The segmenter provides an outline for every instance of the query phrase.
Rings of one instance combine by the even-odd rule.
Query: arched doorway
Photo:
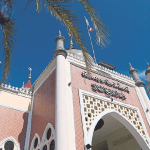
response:
[[[106,110],[98,115],[94,120],[90,128],[86,142],[86,145],[89,145],[88,144],[92,146],[91,150],[134,150],[132,149],[139,150],[149,150],[149,146],[148,145],[135,127],[122,115],[118,112],[114,110]],[[104,124],[103,126],[101,125],[102,123],[101,119],[102,120],[103,120]],[[98,128],[98,123],[101,128]]]

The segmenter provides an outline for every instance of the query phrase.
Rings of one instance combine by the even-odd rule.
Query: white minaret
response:
[[[65,39],[62,35],[61,37],[61,33],[59,30],[59,35],[60,36],[56,37],[55,41],[57,44],[56,50],[55,50],[53,54],[56,59],[56,93],[55,110],[55,122],[56,140],[55,150],[69,150],[68,132],[67,115],[67,109],[66,92],[66,75],[65,58],[67,57],[67,53],[64,48],[64,43]]]
[[[138,76],[137,71],[137,70],[133,68],[131,64],[129,62],[130,68],[129,74],[133,77],[133,79],[135,82],[136,86],[138,86],[142,95],[144,100],[146,104],[146,108],[147,107],[145,111],[150,111],[150,102],[145,90],[144,85],[145,87],[145,83],[142,81],[141,80]]]
[[[149,81],[149,82],[146,87],[149,94],[150,96],[150,66],[148,62],[147,64],[148,66],[145,73],[146,77],[145,80]]]

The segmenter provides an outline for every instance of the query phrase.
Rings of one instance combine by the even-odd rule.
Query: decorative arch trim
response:
[[[55,130],[52,124],[50,123],[48,123],[44,131],[42,138],[42,144],[44,142],[44,138],[46,135],[48,129],[51,128],[52,130],[52,132],[55,140]]]
[[[88,134],[86,139],[86,143],[84,144],[92,144],[92,140],[94,131],[94,129],[99,120],[104,116],[109,114],[110,115],[122,123],[131,133],[137,141],[141,147],[141,148],[145,150],[149,150],[150,148],[143,138],[140,134],[138,130],[127,120],[124,116],[115,110],[114,109],[110,109],[108,110],[107,110],[99,114],[94,120],[95,121],[93,121]]]
[[[0,142],[0,146],[4,143],[9,140],[14,142],[14,143],[17,148],[17,150],[21,150],[19,144],[18,146],[18,142],[11,136],[7,138],[6,138]]]
[[[36,132],[33,138],[31,143],[30,150],[33,150],[33,147],[35,139],[38,138],[38,143],[40,148],[41,139],[40,141],[40,137]]]
[[[53,139],[55,140],[55,130],[52,124],[50,123],[48,123],[45,129],[42,137],[41,145],[40,145],[40,149],[42,149],[44,145],[47,145],[47,147],[50,147],[48,145],[52,142]],[[49,128],[51,129],[51,137],[48,140],[46,139],[47,132]],[[50,149],[48,148],[48,149]]]

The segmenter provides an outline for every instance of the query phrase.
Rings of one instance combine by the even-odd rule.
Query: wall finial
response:
[[[24,87],[24,83],[23,81],[22,87]]]
[[[70,47],[73,47],[72,35],[69,33],[68,34],[70,38]]]
[[[130,69],[134,69],[131,64],[132,63],[129,63]]]
[[[32,70],[29,66],[28,69],[30,72],[28,79],[30,80],[31,78],[31,72]]]
[[[59,29],[59,36],[61,36],[61,31]]]

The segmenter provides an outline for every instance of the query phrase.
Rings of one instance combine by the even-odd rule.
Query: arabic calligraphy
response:
[[[104,80],[100,78],[92,76],[88,74],[84,71],[84,73],[83,71],[81,75],[83,75],[81,76],[90,80],[96,81],[98,83],[104,84],[110,87],[112,87],[125,92],[129,93],[129,90],[127,86],[125,87],[120,86],[120,83],[115,84],[117,83],[113,82],[111,82],[106,79],[107,80]]]

